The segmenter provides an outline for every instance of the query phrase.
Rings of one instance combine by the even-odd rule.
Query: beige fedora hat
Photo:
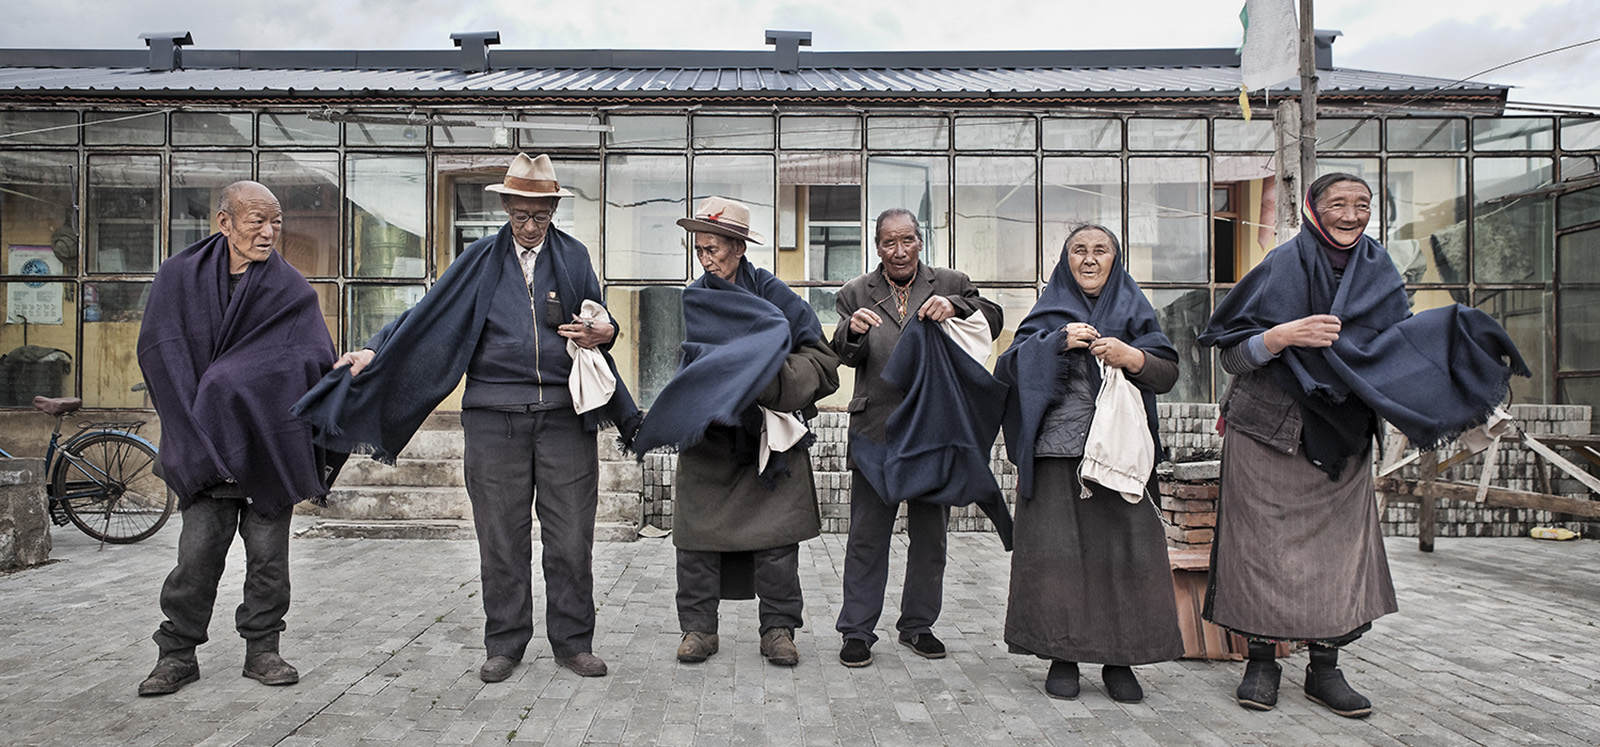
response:
[[[716,196],[712,196],[703,200],[697,207],[693,218],[679,218],[676,224],[694,233],[714,233],[762,245],[764,239],[760,234],[750,229],[750,211],[747,205],[731,199]]]
[[[561,187],[556,177],[552,163],[547,155],[542,154],[532,158],[520,152],[513,160],[502,183],[486,186],[485,190],[502,194],[535,198],[552,197],[574,197],[573,193]]]

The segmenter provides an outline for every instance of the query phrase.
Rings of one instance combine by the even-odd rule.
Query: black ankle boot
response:
[[[1237,702],[1243,707],[1254,710],[1269,711],[1275,707],[1277,701],[1282,667],[1275,661],[1276,644],[1271,643],[1249,642],[1248,661],[1245,673],[1236,691]]]
[[[1108,694],[1115,701],[1125,703],[1136,703],[1142,701],[1144,694],[1142,689],[1130,666],[1106,665],[1102,669],[1102,678]]]
[[[1309,699],[1328,708],[1338,715],[1350,718],[1363,718],[1371,713],[1371,702],[1349,686],[1337,665],[1338,649],[1314,645],[1310,646],[1310,662],[1307,667],[1304,691]]]
[[[1045,686],[1046,694],[1053,698],[1070,700],[1076,699],[1080,693],[1079,672],[1076,662],[1055,661],[1051,664],[1047,677]]]

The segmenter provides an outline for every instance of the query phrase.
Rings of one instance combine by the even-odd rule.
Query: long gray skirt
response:
[[[1350,458],[1336,483],[1301,455],[1278,452],[1245,435],[1230,431],[1223,443],[1218,519],[1205,618],[1237,632],[1288,640],[1318,640],[1338,638],[1398,609],[1381,534],[1371,471],[1371,449]]]
[[[1054,660],[1132,666],[1176,659],[1184,652],[1161,519],[1148,498],[1131,505],[1115,492],[1096,486],[1090,499],[1079,499],[1078,459],[1045,458],[1035,461],[1035,496],[1017,507],[1005,639],[1012,653],[1031,654]]]

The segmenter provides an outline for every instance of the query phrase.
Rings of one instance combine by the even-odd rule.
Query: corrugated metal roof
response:
[[[703,95],[713,97],[755,95],[892,97],[898,95],[1147,95],[1238,95],[1239,69],[1225,66],[1066,68],[847,68],[805,69],[792,73],[756,68],[564,68],[497,70],[470,74],[452,70],[384,69],[187,69],[164,72],[127,68],[65,68],[0,66],[0,93],[106,93],[256,95],[283,93],[388,92],[399,94],[562,95]],[[1323,93],[1404,94],[1438,90],[1452,81],[1437,78],[1355,70],[1320,70],[1320,88]],[[1474,84],[1453,89],[1461,94],[1504,95],[1506,86]],[[1273,92],[1294,90],[1298,86],[1275,88]]]

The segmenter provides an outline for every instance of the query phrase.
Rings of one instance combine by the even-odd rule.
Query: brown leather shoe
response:
[[[557,656],[555,660],[557,664],[570,670],[583,677],[601,677],[607,674],[607,667],[603,660],[588,651],[567,657]]]
[[[479,674],[480,680],[486,683],[500,682],[508,678],[520,661],[504,655],[490,656],[481,667]]]
[[[277,652],[267,651],[247,655],[242,675],[271,686],[293,685],[299,681],[299,675],[297,670],[281,658]]]
[[[187,684],[194,682],[199,678],[198,667],[196,660],[173,656],[166,656],[160,658],[152,671],[138,687],[138,695],[143,696],[151,696],[175,693]]]
[[[700,663],[719,651],[719,638],[717,634],[694,631],[684,632],[676,654],[678,661],[685,663]]]
[[[783,666],[795,666],[798,662],[798,652],[794,644],[791,629],[779,627],[771,629],[762,635],[760,643],[760,653],[772,664]]]

